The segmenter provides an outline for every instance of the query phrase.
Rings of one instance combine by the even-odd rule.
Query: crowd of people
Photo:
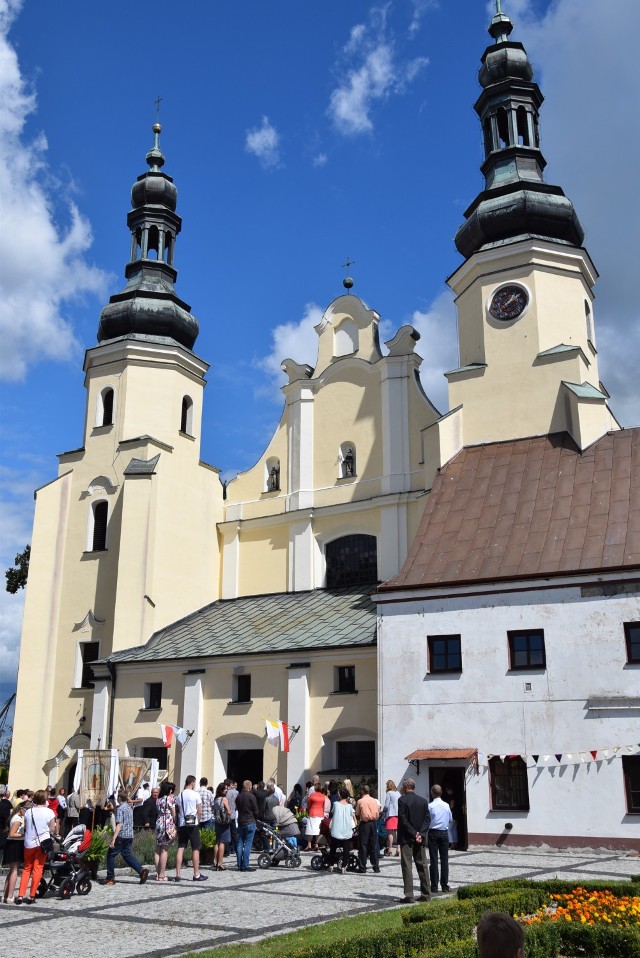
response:
[[[187,776],[181,790],[167,779],[153,789],[144,781],[132,799],[124,788],[100,806],[82,805],[76,792],[67,795],[64,788],[34,791],[19,789],[12,798],[6,786],[0,786],[0,845],[3,849],[3,864],[8,870],[3,891],[3,903],[33,903],[53,837],[64,838],[76,824],[107,827],[112,835],[107,855],[105,886],[116,884],[115,867],[118,857],[137,873],[142,885],[150,873],[133,855],[134,832],[147,830],[155,835],[155,881],[166,883],[169,848],[176,846],[174,882],[182,881],[185,850],[191,847],[192,882],[205,882],[208,876],[199,869],[203,830],[215,831],[213,870],[226,871],[226,859],[235,854],[237,871],[252,871],[250,856],[252,849],[267,850],[272,837],[263,824],[301,851],[318,852],[320,842],[328,844],[328,867],[338,873],[346,873],[353,848],[358,857],[358,874],[365,874],[369,864],[374,873],[380,873],[381,843],[384,856],[399,855],[404,885],[403,903],[413,901],[413,864],[421,886],[418,900],[426,900],[439,889],[449,892],[448,849],[456,838],[452,795],[443,795],[440,785],[432,787],[431,802],[415,794],[415,781],[406,778],[399,788],[388,779],[383,803],[376,800],[367,784],[361,785],[357,801],[351,780],[321,782],[317,774],[303,787],[297,784],[288,797],[274,779],[258,783],[224,780],[214,789],[205,777]]]

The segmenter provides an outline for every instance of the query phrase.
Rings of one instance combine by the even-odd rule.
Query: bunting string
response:
[[[498,757],[503,761],[507,759],[521,758],[529,768],[540,767],[552,767],[587,764],[614,759],[640,752],[640,743],[625,745],[613,745],[596,749],[574,749],[565,752],[533,753],[478,753],[478,765],[487,767],[491,758]]]

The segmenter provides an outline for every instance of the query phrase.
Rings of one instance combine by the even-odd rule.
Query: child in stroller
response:
[[[59,843],[59,848],[48,855],[46,867],[50,873],[49,880],[45,876],[41,879],[37,892],[37,897],[42,898],[51,890],[56,890],[61,900],[68,900],[74,892],[82,896],[89,894],[92,888],[89,870],[85,866],[83,861],[89,849],[91,842],[91,831],[83,825],[78,825],[71,830],[63,842]]]
[[[330,854],[331,824],[331,818],[324,818],[320,826],[320,835],[325,838],[326,842],[325,846],[320,846],[319,854],[313,856],[310,862],[311,868],[315,870],[322,870],[330,868],[329,858]],[[360,867],[357,852],[352,851],[344,865],[349,872],[356,872],[360,871]]]
[[[277,829],[264,822],[259,822],[264,835],[268,840],[268,850],[263,851],[258,857],[257,862],[259,868],[266,869],[284,862],[286,867],[296,868],[301,866],[301,858],[297,848],[296,838],[282,836]]]

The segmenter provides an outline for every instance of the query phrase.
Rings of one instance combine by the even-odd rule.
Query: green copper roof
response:
[[[144,646],[119,651],[108,658],[113,662],[135,662],[281,652],[300,652],[314,649],[371,646],[376,644],[376,608],[368,594],[374,585],[370,587],[263,595],[217,601],[155,633]]]

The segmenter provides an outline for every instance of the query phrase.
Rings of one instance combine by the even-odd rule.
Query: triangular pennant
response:
[[[555,757],[558,763],[561,763],[562,757],[562,753],[555,753]]]
[[[609,756],[609,749],[607,748],[601,750],[605,758],[608,758]]]
[[[591,750],[590,752],[591,758],[592,756],[593,761],[596,761],[597,754],[597,750]]]
[[[580,759],[583,764],[586,760],[586,753],[582,752],[580,754]]]
[[[614,747],[613,748],[613,753],[615,756],[620,749],[620,746],[616,746]]]
[[[501,761],[504,762],[507,756],[505,755],[507,754],[503,754],[499,756]]]
[[[531,756],[535,764],[537,765],[539,759],[539,755],[533,755]]]
[[[572,758],[573,758],[573,754],[571,753],[567,753],[567,761],[570,762],[571,762]]]
[[[545,762],[545,763],[549,760],[551,756],[547,754],[543,756],[543,762]]]

